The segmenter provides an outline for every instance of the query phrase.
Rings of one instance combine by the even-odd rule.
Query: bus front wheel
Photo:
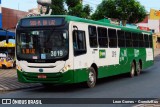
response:
[[[92,88],[95,87],[96,81],[96,73],[94,68],[92,67],[90,67],[89,70],[88,77],[87,86],[88,88]]]
[[[135,65],[133,61],[131,65],[130,77],[133,78],[135,74]]]

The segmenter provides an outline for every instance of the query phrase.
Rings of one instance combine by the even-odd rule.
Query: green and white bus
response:
[[[16,32],[16,60],[18,79],[20,82],[29,83],[41,83],[45,85],[52,84],[70,84],[84,82],[87,86],[91,88],[95,86],[97,79],[116,75],[120,74],[127,73],[132,77],[135,75],[140,75],[141,70],[145,69],[153,65],[153,52],[152,33],[150,32],[114,25],[109,23],[84,19],[72,16],[64,15],[52,15],[50,16],[44,16],[30,17],[24,18],[19,21],[17,25]]]

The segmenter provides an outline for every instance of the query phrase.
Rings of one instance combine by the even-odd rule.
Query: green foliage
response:
[[[64,4],[64,0],[52,0],[52,5],[50,7],[52,10],[52,14],[57,15],[62,15],[67,13],[65,13]]]
[[[80,4],[80,0],[66,0],[66,5],[67,3],[68,8],[72,8]]]
[[[116,18],[120,20],[127,20],[129,24],[130,23],[137,23],[142,21],[146,16],[146,11],[144,7],[145,6],[143,6],[136,0],[103,0],[101,4],[99,4],[95,12],[92,16],[91,18],[95,20],[97,20],[101,19],[105,17],[114,18]]]
[[[86,4],[88,5],[86,5],[83,7],[83,11],[86,15],[86,19],[88,15],[89,17],[92,11],[92,7],[91,9],[90,5]]]
[[[82,15],[83,11],[82,13],[83,8],[81,4],[76,5],[75,7],[69,8],[68,13],[70,15],[77,16],[78,17],[82,17]]]
[[[88,5],[83,6],[80,1],[81,0],[66,0],[66,3],[68,7],[68,15],[70,15],[84,18],[90,18],[90,13],[91,15],[92,8]]]
[[[91,9],[90,5],[87,5],[83,6],[81,2],[81,0],[52,0],[52,6],[51,4],[52,14],[57,15],[62,14],[66,14],[79,17],[86,18],[90,18],[90,15],[92,11],[92,7]],[[66,10],[64,9],[65,5],[64,7],[65,2],[67,6],[67,9]]]

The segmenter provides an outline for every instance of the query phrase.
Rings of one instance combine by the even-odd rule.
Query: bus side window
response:
[[[96,27],[94,26],[90,26],[88,27],[89,33],[89,37],[90,47],[93,47],[94,48],[98,46],[97,41],[97,36]]]
[[[132,33],[132,37],[133,45],[134,48],[138,48],[139,46],[139,34],[137,33]]]
[[[149,43],[151,49],[153,46],[153,44],[152,35],[149,35]]]
[[[139,37],[139,47],[144,47],[144,41],[143,34],[140,34]]]
[[[131,33],[129,32],[125,32],[126,45],[126,47],[132,47],[133,46],[132,37]]]
[[[149,48],[149,35],[145,34],[144,35],[145,47],[148,48]]]
[[[109,43],[109,47],[113,48],[117,47],[117,39],[116,30],[114,29],[108,29]]]
[[[98,39],[99,47],[102,48],[108,47],[108,39],[107,32],[107,28],[99,27],[98,28]]]
[[[125,47],[125,35],[124,31],[117,31],[118,37],[118,46],[121,47]]]
[[[85,32],[84,31],[74,30],[73,33],[73,43],[74,55],[76,56],[84,54],[88,51],[86,49],[86,45]]]

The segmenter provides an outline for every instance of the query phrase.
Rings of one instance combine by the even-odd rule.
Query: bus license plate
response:
[[[42,78],[41,79],[43,78],[44,79],[48,77],[44,74],[40,74],[39,73],[38,78]]]

